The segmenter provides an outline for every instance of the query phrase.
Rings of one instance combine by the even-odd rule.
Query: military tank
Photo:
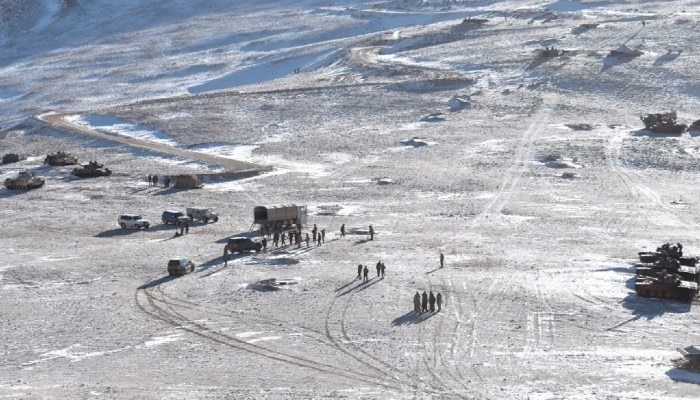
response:
[[[69,154],[62,151],[58,151],[57,153],[53,153],[46,156],[44,163],[53,166],[60,166],[73,165],[78,164],[77,158]]]
[[[45,185],[45,180],[34,176],[34,174],[26,171],[21,171],[17,177],[13,178],[7,178],[4,182],[5,187],[10,190],[25,190],[36,189],[41,187]]]
[[[24,159],[24,157],[23,157],[18,154],[14,153],[8,153],[3,156],[2,163],[5,164],[16,163]]]
[[[639,117],[644,124],[646,129],[650,130],[657,133],[676,134],[680,134],[684,132],[688,129],[688,125],[677,123],[677,115],[675,111],[652,114],[645,114]]]
[[[100,164],[95,161],[91,161],[86,164],[83,164],[79,167],[73,168],[72,174],[79,177],[87,177],[85,178],[94,177],[109,176],[112,172],[107,168],[104,167],[104,165]]]
[[[662,298],[676,299],[684,301],[691,301],[698,295],[698,282],[683,281],[678,274],[670,273],[666,273],[665,275],[656,277],[637,276],[635,284],[635,290],[640,296]]]

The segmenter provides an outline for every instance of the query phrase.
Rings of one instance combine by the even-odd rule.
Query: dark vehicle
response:
[[[23,157],[18,154],[14,153],[8,153],[3,156],[2,163],[5,164],[16,163],[24,159],[24,157]]]
[[[253,241],[252,239],[245,237],[233,237],[228,240],[227,247],[228,251],[232,253],[249,251],[253,250],[257,252],[261,251],[262,247],[261,243]]]
[[[655,265],[636,264],[636,276],[642,276],[658,278],[664,276],[668,272],[676,273],[683,281],[697,282],[700,276],[696,267],[679,265],[674,269],[665,270]]]
[[[62,151],[57,151],[59,152],[50,154],[45,158],[44,163],[53,166],[62,166],[78,164],[77,158],[69,154]]]
[[[683,281],[678,274],[672,274],[668,273],[661,277],[636,277],[635,290],[639,295],[646,297],[651,297],[677,299],[684,301],[691,301],[698,295],[698,284],[695,282]]]
[[[108,168],[105,168],[104,165],[100,164],[95,161],[91,161],[87,163],[73,169],[72,174],[79,177],[87,178],[107,176],[111,175],[112,171]]]
[[[182,221],[181,217],[185,217],[185,214],[183,212],[170,210],[165,210],[162,214],[162,222],[165,224],[176,224],[181,221]]]
[[[168,274],[172,276],[181,276],[194,271],[195,266],[194,262],[187,258],[182,257],[180,258],[174,258],[168,261]]]
[[[5,187],[10,190],[25,190],[36,189],[41,187],[45,185],[45,180],[41,178],[36,177],[30,172],[25,171],[21,171],[17,177],[13,178],[7,178],[4,182]]]
[[[683,355],[684,359],[679,360],[680,367],[688,370],[696,372],[700,372],[700,346],[696,345],[683,348],[676,349]]]
[[[640,118],[644,124],[646,129],[650,130],[657,133],[676,134],[680,134],[686,131],[689,127],[685,124],[676,123],[677,115],[675,111],[653,114],[647,114],[640,116]]]

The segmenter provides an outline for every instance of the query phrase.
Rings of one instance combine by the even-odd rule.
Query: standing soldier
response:
[[[367,266],[365,265],[363,270],[364,276],[364,282],[367,282],[368,280],[368,276],[369,270]]]
[[[307,247],[308,248],[309,246],[310,238],[308,233],[305,234],[305,239]]]
[[[156,186],[157,188],[158,182],[158,177],[157,175],[153,175],[153,186]]]
[[[420,313],[420,308],[421,304],[420,295],[417,291],[413,298],[414,310],[416,313]]]
[[[283,231],[280,235],[281,237],[281,245],[283,246],[287,245],[286,244],[285,240],[286,236],[284,232]]]
[[[369,233],[370,239],[368,240],[373,240],[374,233],[374,229],[373,229],[372,225],[369,225]]]
[[[317,240],[317,227],[315,223],[312,229],[312,237],[314,242],[318,241]]]
[[[382,264],[380,260],[376,265],[377,277],[380,277],[381,272],[381,268]]]
[[[438,312],[441,311],[442,299],[443,301],[441,293],[438,293],[436,298],[438,310]]]
[[[321,234],[322,242],[325,243],[325,228],[321,230]]]
[[[429,298],[429,302],[430,312],[434,312],[435,310],[435,305],[436,299],[432,291],[430,291]]]
[[[426,292],[424,291],[421,297],[422,297],[422,302],[421,311],[423,312],[427,312],[428,310],[428,296]]]
[[[440,268],[443,268],[444,264],[444,255],[441,251],[439,254],[440,266]]]
[[[357,279],[362,279],[362,274],[363,268],[362,264],[358,264],[357,273]]]
[[[340,237],[345,237],[345,224],[342,224],[340,228]]]
[[[279,235],[277,231],[276,230],[273,234],[273,242],[276,248],[277,247],[279,246]]]
[[[267,240],[264,235],[261,242],[261,243],[263,247],[263,251],[266,251],[267,241]]]
[[[224,265],[227,266],[227,264],[229,257],[228,247],[226,245],[224,248],[223,255]]]
[[[319,233],[317,236],[317,246],[321,246],[322,243],[321,236]]]
[[[384,263],[382,261],[381,266],[381,277],[384,278],[385,276],[385,270],[386,268]]]
[[[185,221],[184,224],[185,234],[188,234],[189,230],[189,222]]]
[[[149,186],[152,186],[152,175],[149,174],[148,176],[148,180]]]

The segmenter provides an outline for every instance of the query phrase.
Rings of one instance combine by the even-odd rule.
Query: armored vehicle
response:
[[[678,274],[668,273],[661,277],[636,277],[635,290],[639,295],[646,297],[668,298],[677,299],[684,301],[692,301],[698,293],[698,284],[695,282],[683,281]]]
[[[168,271],[169,275],[174,276],[181,276],[194,271],[195,263],[191,260],[187,258],[182,257],[178,257],[169,260],[168,265]]]
[[[252,239],[245,237],[233,237],[228,240],[226,247],[229,252],[233,253],[237,252],[241,253],[245,251],[249,251],[253,250],[257,252],[261,251],[262,247],[261,243],[253,241]]]
[[[636,265],[636,276],[657,277],[662,277],[668,272],[678,274],[681,279],[687,281],[700,283],[699,280],[699,276],[697,267],[679,265],[674,269],[666,269],[654,264],[650,265],[640,264]]]
[[[679,367],[687,369],[691,371],[700,372],[700,346],[696,345],[683,348],[676,349],[683,355],[684,359],[680,359]]]
[[[209,221],[218,222],[218,213],[213,212],[211,208],[197,207],[189,207],[185,210],[190,221],[201,220],[205,225]]]
[[[91,161],[87,163],[73,169],[72,174],[79,177],[83,177],[87,178],[94,177],[109,176],[112,172],[107,168],[100,164],[95,161]]]
[[[2,163],[5,164],[16,163],[25,158],[21,156],[18,154],[12,153],[8,153],[3,156]]]
[[[62,151],[58,151],[57,153],[53,153],[46,156],[44,163],[53,166],[60,166],[73,165],[78,164],[77,158],[69,154]]]
[[[17,177],[13,178],[7,178],[4,182],[5,187],[10,190],[23,190],[36,189],[41,187],[45,185],[45,180],[41,178],[35,177],[32,173],[25,171],[21,171]]]
[[[657,133],[680,134],[686,131],[689,127],[685,124],[680,124],[676,123],[677,115],[675,111],[653,114],[647,114],[640,116],[640,118],[644,124],[645,128]]]

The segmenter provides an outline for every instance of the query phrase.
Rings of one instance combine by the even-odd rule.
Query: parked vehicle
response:
[[[165,224],[177,224],[179,220],[180,217],[185,217],[185,214],[183,212],[170,210],[165,210],[162,214],[162,222]]]
[[[20,171],[17,177],[11,178],[7,178],[4,182],[5,187],[10,190],[28,190],[40,188],[44,186],[45,180],[41,178],[37,177],[32,173],[27,171]]]
[[[189,207],[185,210],[190,221],[201,220],[205,224],[209,222],[210,220],[214,222],[218,222],[218,213],[213,212],[211,208],[197,207]]]
[[[271,232],[277,230],[283,230],[291,228],[301,228],[306,224],[307,216],[307,206],[290,205],[256,206],[254,209],[254,224],[258,224],[263,231]]]
[[[193,261],[187,258],[183,257],[178,257],[169,260],[168,265],[168,274],[172,276],[181,276],[193,272],[196,265]]]
[[[118,219],[118,223],[123,229],[132,228],[140,229],[141,228],[148,229],[150,225],[150,222],[139,215],[127,214],[123,214]]]
[[[238,252],[242,252],[254,250],[255,252],[259,252],[262,248],[262,244],[251,239],[246,237],[233,237],[228,240],[227,247],[228,251],[232,253]]]

